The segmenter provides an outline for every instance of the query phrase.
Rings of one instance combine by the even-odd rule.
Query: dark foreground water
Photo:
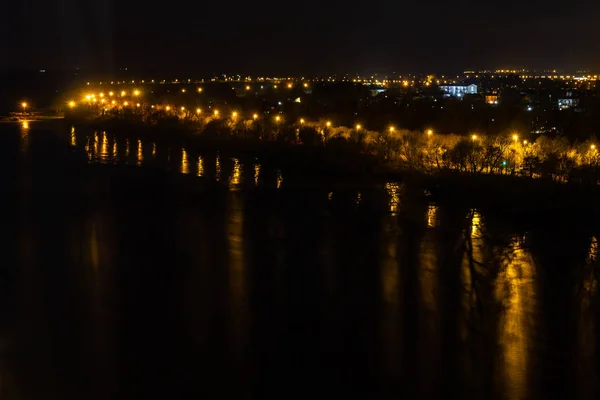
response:
[[[2,231],[0,275],[0,399],[257,398],[424,398],[503,399],[596,398],[600,358],[598,354],[598,228],[582,220],[566,226],[553,222],[553,215],[534,225],[488,215],[469,206],[430,205],[422,195],[392,181],[379,188],[360,188],[286,177],[286,171],[250,158],[201,153],[175,145],[98,132],[73,132],[55,123],[31,123],[27,125],[0,125]],[[168,176],[153,169],[174,171]],[[69,151],[71,142],[80,152]]]

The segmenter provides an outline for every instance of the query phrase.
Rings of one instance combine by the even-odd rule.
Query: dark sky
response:
[[[431,0],[391,1],[376,0],[348,2],[306,0],[301,2],[271,1],[189,1],[173,0],[156,2],[132,0],[4,0],[5,5],[0,17],[0,67],[65,68],[78,67],[104,71],[126,66],[130,71],[201,74],[227,72],[282,74],[360,72],[439,72],[488,67],[583,68],[600,69],[600,1],[567,2],[554,0],[454,1]]]

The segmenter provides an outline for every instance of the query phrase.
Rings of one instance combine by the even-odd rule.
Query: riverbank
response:
[[[600,215],[600,210],[596,205],[600,200],[600,189],[595,185],[580,183],[559,183],[546,179],[534,179],[522,176],[483,174],[476,175],[450,171],[427,174],[413,169],[389,167],[372,154],[365,154],[338,143],[326,146],[294,144],[276,140],[259,140],[232,135],[214,136],[200,135],[193,129],[181,124],[166,127],[107,120],[76,124],[76,129],[107,131],[135,140],[142,138],[153,142],[176,146],[184,146],[197,152],[208,152],[217,153],[224,157],[235,157],[245,163],[256,158],[266,168],[281,170],[287,186],[294,185],[298,188],[331,187],[351,188],[382,187],[389,181],[402,182],[427,196],[428,200],[437,203],[460,204],[475,208],[481,208],[518,218],[523,215],[543,219],[544,215],[559,213],[573,219]]]

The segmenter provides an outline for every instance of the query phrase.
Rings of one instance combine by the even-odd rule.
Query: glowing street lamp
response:
[[[426,130],[428,131],[426,132],[428,136],[431,136],[433,134],[433,130],[429,129],[430,130]]]
[[[121,97],[123,97],[127,94],[126,93],[125,91],[121,91]]]
[[[389,129],[390,133],[392,133],[396,130],[395,129],[392,125]]]
[[[275,120],[276,120],[277,123],[279,123],[281,119],[281,117],[280,116],[276,116]]]
[[[232,118],[235,119],[237,118],[238,113],[234,111],[232,114]]]
[[[331,123],[332,122],[328,121],[327,120],[326,125],[328,128],[331,127]]]
[[[76,105],[75,101],[72,100],[68,102],[68,104],[69,108],[73,109]]]
[[[253,114],[253,118],[255,121],[258,117],[258,114],[254,113],[256,114]]]
[[[248,84],[245,88],[248,92],[251,88]]]
[[[128,102],[126,100],[124,103],[124,106],[128,106]]]
[[[197,92],[200,93],[204,90],[203,89],[199,87],[198,89],[197,87]]]
[[[361,125],[359,124],[357,124],[355,128],[356,128],[357,132],[358,131],[361,129]]]
[[[523,145],[527,145],[528,141],[527,143],[527,140],[524,140],[523,143]]]
[[[214,112],[214,116],[217,117],[218,117],[219,113],[219,111],[215,109]]]
[[[181,108],[182,113],[184,110],[185,112],[185,108],[183,105]]]
[[[202,112],[200,108],[197,108],[196,111],[197,114],[201,114],[201,112]]]
[[[133,93],[133,95],[137,97],[138,96],[140,95],[140,91],[139,90],[135,90]]]
[[[110,97],[114,96],[114,92],[110,91],[109,94]]]
[[[116,101],[114,100],[112,100],[111,104],[114,105],[116,104]]]
[[[24,112],[28,106],[27,102],[23,102],[22,101],[21,106],[23,109]]]
[[[300,124],[304,124],[305,122],[305,121],[302,117],[300,120]]]
[[[473,136],[471,137],[473,142],[477,139],[477,135],[473,134],[475,135],[471,135]]]
[[[165,110],[166,108],[166,111],[170,111],[171,107],[170,106],[166,106]]]
[[[140,108],[139,107],[142,105],[140,103],[136,103],[136,107]]]
[[[517,134],[514,134],[512,137],[515,142],[517,142],[519,138]]]
[[[590,147],[592,151],[596,149],[596,147],[593,143]]]

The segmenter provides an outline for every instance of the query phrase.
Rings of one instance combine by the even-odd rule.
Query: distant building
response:
[[[486,95],[485,98],[486,103],[492,105],[497,105],[498,103],[498,96],[496,95]]]
[[[558,108],[562,110],[577,107],[579,104],[579,99],[569,98],[563,98],[557,100],[558,106]]]
[[[447,85],[439,86],[440,90],[448,97],[461,97],[468,94],[478,94],[478,88],[476,84],[462,85]]]

